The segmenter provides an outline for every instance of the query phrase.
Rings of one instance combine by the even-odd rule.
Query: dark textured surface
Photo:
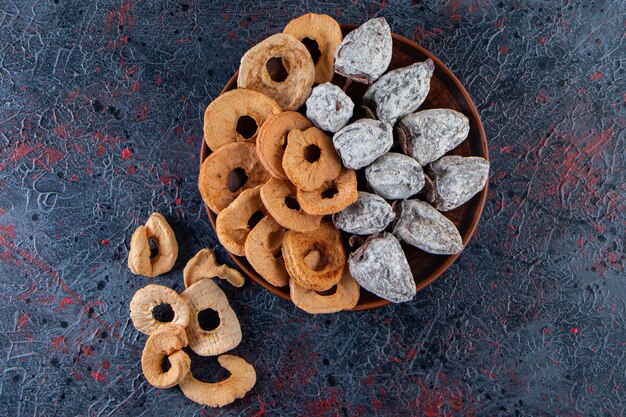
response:
[[[314,2],[258,2],[88,1],[44,0],[35,2],[0,0],[0,316],[0,416],[122,415],[289,416],[443,415],[622,416],[626,405],[626,285],[624,281],[625,213],[624,44],[623,1],[490,1]],[[135,330],[127,317],[131,294],[150,280],[132,276],[125,265],[131,231],[154,210],[164,213],[176,231],[181,250],[174,271],[153,281],[181,289],[183,264],[200,248],[217,246],[196,188],[203,111],[233,72],[246,48],[281,29],[288,20],[307,11],[328,12],[344,23],[359,23],[372,16],[386,16],[393,30],[429,48],[455,72],[475,99],[485,123],[492,161],[489,199],[477,234],[458,262],[443,277],[409,303],[366,312],[312,317],[249,282],[240,290],[221,283],[239,316],[245,340],[234,352],[256,365],[258,384],[246,398],[222,410],[203,409],[187,400],[177,388],[162,391],[149,386],[141,374],[140,355],[146,337]],[[217,374],[216,361],[195,359],[194,369]],[[219,259],[228,259],[219,247]]]

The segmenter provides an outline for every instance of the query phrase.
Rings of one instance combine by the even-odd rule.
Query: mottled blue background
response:
[[[622,416],[626,402],[626,289],[624,263],[626,214],[624,1],[485,1],[252,1],[0,0],[0,416],[202,415],[207,416],[456,416]],[[255,365],[259,382],[247,397],[221,410],[203,408],[187,400],[177,388],[161,390],[151,387],[141,374],[140,355],[146,337],[134,330],[127,313],[132,293],[152,280],[181,290],[183,265],[200,247],[216,247],[221,261],[228,261],[223,249],[218,247],[196,187],[204,107],[219,93],[247,48],[281,29],[292,18],[309,11],[328,13],[342,23],[358,23],[374,16],[386,16],[393,30],[435,52],[456,74],[476,101],[486,127],[492,164],[489,197],[477,234],[456,265],[412,302],[365,312],[313,317],[249,282],[241,290],[222,284],[239,316],[245,340],[233,351]],[[132,276],[126,266],[130,234],[153,211],[164,213],[176,231],[181,252],[173,272],[153,280]],[[209,377],[218,369],[214,358],[195,363]]]

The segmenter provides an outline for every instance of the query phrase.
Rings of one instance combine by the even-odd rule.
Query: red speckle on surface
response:
[[[450,383],[447,381],[444,374],[440,372],[440,386],[438,390],[428,388],[420,376],[418,383],[420,389],[420,393],[416,400],[416,404],[422,415],[429,417],[437,417],[442,415],[441,410],[445,405],[454,412],[459,412],[463,410],[464,406],[463,394],[460,389],[458,382]]]
[[[337,389],[334,388],[330,390],[330,394],[328,398],[324,399],[321,398],[314,401],[308,401],[307,406],[308,411],[307,415],[312,416],[325,416],[330,412],[338,408],[339,397]]]
[[[62,160],[63,158],[63,153],[57,150],[52,148],[49,148],[45,150],[44,156],[48,164],[55,164]]]
[[[417,41],[424,41],[432,38],[438,35],[444,35],[444,30],[440,28],[436,27],[432,29],[428,29],[423,26],[417,26],[413,34],[413,38]]]
[[[38,149],[38,146],[23,144],[25,143],[21,143],[13,153],[10,158],[14,161],[20,161],[26,156],[35,150]]]
[[[81,352],[86,355],[90,356],[94,355],[95,351],[92,346],[87,345],[83,345],[82,347],[81,345]]]
[[[135,109],[135,116],[137,120],[142,121],[146,121],[148,118],[148,114],[150,109],[150,105],[148,103],[144,103]]]
[[[364,382],[368,385],[373,385],[375,382],[375,376],[373,374],[369,374],[371,375],[368,375]]]
[[[119,26],[123,26],[125,23],[129,29],[134,27],[135,18],[130,14],[130,9],[132,8],[132,4],[133,3],[129,2],[125,4],[124,4],[120,10],[119,13],[119,17],[118,22]]]
[[[163,185],[167,185],[171,184],[172,180],[172,178],[168,176],[160,176],[159,179],[162,183]]]
[[[380,410],[383,408],[383,405],[382,401],[378,400],[373,400],[372,403],[372,405],[375,409]]]
[[[116,14],[114,10],[110,10],[107,14],[107,16],[105,22],[105,30],[108,31],[112,31],[114,27],[115,18],[115,14]]]
[[[97,145],[97,149],[96,154],[98,157],[102,157],[106,152],[106,148],[102,144],[98,144],[100,145]]]
[[[605,75],[604,72],[600,71],[600,72],[595,73],[588,78],[593,81],[601,79]]]
[[[228,21],[230,19],[230,15],[224,9],[224,7],[223,7],[220,13],[221,13],[221,16],[224,21]]]
[[[161,74],[157,74],[155,77],[155,84],[159,86],[161,86],[162,85],[164,80]]]
[[[500,148],[500,152],[504,154],[509,154],[511,153],[513,149],[510,145],[503,146],[505,147]]]
[[[261,399],[260,394],[255,390],[257,394],[258,403],[259,403],[261,408],[260,409],[253,417],[261,417],[265,415],[267,410],[266,409],[267,403]]]
[[[540,40],[539,40],[542,45],[545,45],[547,40],[545,37],[541,37]]]
[[[17,329],[18,331],[22,329],[28,322],[30,318],[30,314],[27,310],[25,313],[20,316],[17,322]]]
[[[109,369],[110,367],[110,362],[109,360],[105,360],[105,362],[104,360],[101,367],[104,369]]]
[[[537,101],[541,104],[546,104],[550,102],[551,101],[551,97],[543,93],[540,93],[537,97]]]
[[[497,20],[496,19],[495,25],[496,29],[500,29],[503,27],[507,20],[506,17],[504,17]]]
[[[229,40],[230,39],[236,39],[237,35],[237,31],[235,30],[233,30],[228,33]]]
[[[126,172],[128,175],[132,175],[136,173],[137,172],[137,168],[134,165],[127,168]]]
[[[499,45],[498,50],[499,53],[503,55],[508,53],[509,49],[507,45]]]
[[[7,238],[12,239],[16,237],[16,234],[15,229],[13,225],[6,225],[0,224],[0,235],[1,235],[5,238]]]
[[[59,125],[55,126],[54,130],[57,135],[62,138],[68,138],[69,134],[68,136],[67,127],[64,125]]]
[[[130,93],[138,91],[141,87],[141,83],[139,81],[135,81],[129,90]]]
[[[578,332],[578,329],[575,327],[574,327],[570,329],[570,333],[575,334],[579,333]]]
[[[457,23],[460,23],[461,19],[461,14],[459,13],[459,9],[461,4],[461,0],[455,0],[450,4],[451,14],[451,19]]]
[[[182,138],[184,133],[184,128],[182,126],[178,126],[174,128],[174,134],[177,136]]]
[[[94,372],[93,372],[91,376],[97,381],[102,382],[107,382],[106,376],[101,373],[98,371]]]
[[[129,148],[125,148],[121,153],[121,158],[124,160],[126,160],[130,158],[133,154],[133,153]]]
[[[179,197],[176,200],[176,205],[178,206],[182,205],[182,199],[183,198]]]
[[[65,342],[65,337],[61,335],[53,339],[52,340],[53,349],[56,350],[58,349],[60,344],[64,342]]]
[[[110,242],[106,239],[102,239],[101,243],[103,244],[101,245],[106,245]]]
[[[63,309],[67,306],[70,305],[74,304],[74,302],[71,298],[67,297],[65,297],[60,303],[60,308]]]

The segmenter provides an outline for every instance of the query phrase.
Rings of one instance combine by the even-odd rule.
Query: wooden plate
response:
[[[468,156],[480,156],[488,160],[488,147],[485,134],[479,114],[469,94],[451,71],[436,57],[424,48],[405,38],[393,33],[393,53],[389,69],[399,68],[430,58],[435,62],[435,69],[431,82],[430,91],[426,100],[418,110],[433,108],[447,108],[456,110],[466,115],[470,122],[469,138],[448,154]],[[414,276],[417,290],[423,289],[443,274],[457,258],[460,254],[450,256],[429,254],[403,243],[403,247]],[[461,207],[444,213],[459,229],[464,245],[468,244],[475,230],[483,210],[487,194],[487,185],[484,189]],[[290,299],[288,287],[278,288],[274,287],[257,274],[245,258],[230,254],[231,258],[251,279],[271,292],[286,299]],[[386,300],[382,299],[362,289],[359,302],[353,310],[364,310],[381,307],[390,303]],[[361,98],[367,86],[353,82],[346,91],[355,100],[355,111],[361,103]],[[223,89],[222,93],[237,88],[237,73],[235,73]],[[203,141],[201,151],[201,163],[211,152]],[[359,26],[357,25],[341,25],[344,36]],[[216,215],[206,207],[211,224],[215,228]],[[333,82],[343,83],[339,76]]]

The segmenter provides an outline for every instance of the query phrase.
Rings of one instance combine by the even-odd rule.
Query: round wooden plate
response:
[[[461,112],[469,118],[470,128],[469,138],[448,154],[468,156],[480,156],[488,160],[488,147],[484,130],[479,114],[470,96],[458,79],[438,58],[424,48],[401,36],[393,33],[393,53],[389,69],[404,67],[416,62],[420,62],[430,58],[435,62],[435,69],[430,86],[430,91],[426,100],[418,110],[434,108],[448,108]],[[417,290],[423,289],[443,274],[457,258],[460,254],[450,256],[429,254],[409,245],[402,244],[413,273]],[[459,208],[442,213],[456,225],[466,246],[473,235],[483,210],[487,194],[487,185],[481,192]],[[234,262],[254,281],[271,292],[286,299],[290,299],[288,287],[278,288],[271,285],[255,272],[245,257],[239,257],[229,253]],[[380,298],[362,289],[358,305],[352,310],[364,310],[381,307],[390,303]],[[365,85],[352,82],[346,92],[355,102],[355,110],[360,106],[362,96],[366,89]],[[237,73],[235,73],[223,89],[222,93],[237,88]],[[212,152],[203,141],[201,151],[201,163]],[[346,24],[341,26],[344,36],[359,26]],[[215,228],[216,215],[205,206],[212,226]],[[338,76],[332,82],[341,85],[345,80]]]

